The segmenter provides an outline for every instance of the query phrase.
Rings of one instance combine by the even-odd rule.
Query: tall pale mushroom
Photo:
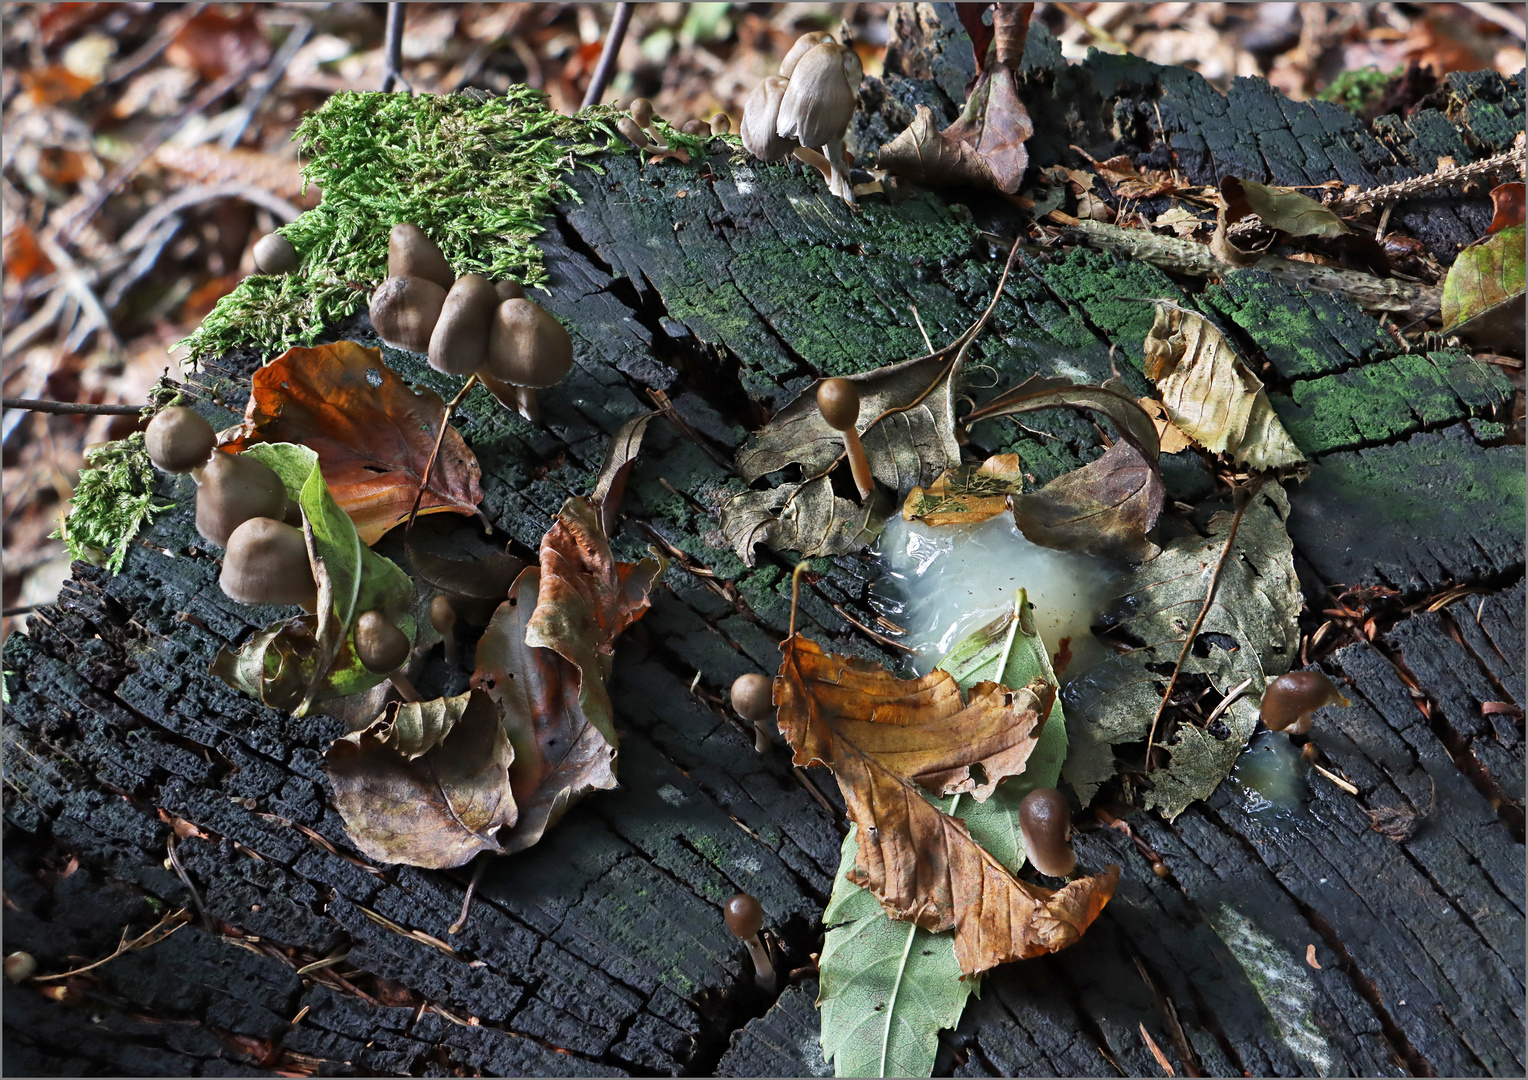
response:
[[[779,108],[776,131],[779,136],[793,138],[804,147],[819,151],[825,158],[831,171],[830,189],[850,204],[855,201],[850,180],[843,162],[843,139],[855,110],[858,87],[863,77],[862,65],[854,50],[828,40],[807,50],[794,67]]]

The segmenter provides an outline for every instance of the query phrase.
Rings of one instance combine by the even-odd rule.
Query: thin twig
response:
[[[586,109],[598,103],[613,72],[632,16],[632,3],[621,2],[616,4],[612,22],[606,37],[601,54],[582,102],[582,108]]]
[[[1461,165],[1439,167],[1432,173],[1414,177],[1366,190],[1344,194],[1327,206],[1335,212],[1351,210],[1365,203],[1378,203],[1423,196],[1438,190],[1459,186],[1467,182],[1505,173],[1521,171],[1524,159],[1524,150],[1522,146],[1515,147],[1487,158]]]
[[[879,644],[889,648],[911,654],[916,654],[917,650],[884,635],[873,629],[850,614],[842,605],[835,603],[832,607],[839,615]]]
[[[310,35],[313,26],[309,21],[303,20],[288,31],[288,35],[260,81],[248,94],[239,109],[238,118],[229,126],[220,139],[220,145],[228,149],[235,149],[259,107],[270,91],[280,79],[296,54]]]
[[[1243,693],[1252,683],[1254,676],[1249,676],[1229,692],[1214,709],[1204,722],[1206,728],[1213,724]]]
[[[934,352],[930,337],[923,325],[916,306],[910,304],[909,308],[926,346],[930,353]]]
[[[4,397],[3,404],[4,409],[17,409],[35,412],[65,415],[69,414],[92,415],[136,415],[148,406],[142,405],[116,404],[96,404],[50,401],[52,400]]]
[[[205,929],[210,933],[216,932],[198,891],[180,861],[175,846],[175,836],[172,830],[167,839],[167,853],[172,867],[188,890],[189,895]]]
[[[1341,789],[1351,795],[1357,796],[1359,792],[1358,788],[1343,778],[1318,764],[1312,763],[1311,767],[1326,777]]]
[[[1204,601],[1194,623],[1186,636],[1168,684],[1151,723],[1146,742],[1146,772],[1150,772],[1152,768],[1151,752],[1157,727],[1170,698],[1185,661],[1216,595],[1222,571],[1233,549],[1236,535],[1245,512],[1263,485],[1264,480],[1260,477],[1248,491],[1245,499],[1235,513],[1227,536],[1224,548],[1214,570]]]
[[[474,372],[454,398],[446,404],[440,430],[423,475],[406,524],[406,530],[412,528],[428,485],[449,425],[451,416],[468,393],[479,381],[479,375]]]
[[[189,912],[182,908],[165,916],[146,932],[130,942],[126,940],[127,930],[124,926],[121,942],[109,956],[85,966],[61,973],[35,977],[32,981],[43,982],[69,978],[98,968],[126,953],[148,947],[166,939],[190,920]],[[169,929],[157,938],[153,937],[168,925]]]
[[[395,84],[401,81],[408,87],[402,75],[402,45],[407,3],[391,2],[386,5],[387,10],[385,34],[384,72],[380,90],[385,93],[392,91]]]
[[[448,935],[455,935],[461,932],[467,922],[476,888],[483,874],[487,864],[487,859],[479,858],[468,885],[458,919],[448,929]]]

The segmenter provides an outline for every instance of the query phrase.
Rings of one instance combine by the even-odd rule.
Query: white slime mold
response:
[[[908,631],[898,640],[914,650],[913,667],[921,675],[931,670],[962,637],[993,620],[1012,606],[1015,590],[1024,587],[1034,608],[1037,630],[1053,657],[1068,637],[1073,659],[1061,678],[1070,678],[1108,654],[1089,631],[1121,570],[1103,559],[1039,547],[1022,536],[1008,513],[975,525],[928,526],[920,522],[906,522],[897,513],[885,527],[875,553],[886,572],[871,585],[871,601],[885,617]]]

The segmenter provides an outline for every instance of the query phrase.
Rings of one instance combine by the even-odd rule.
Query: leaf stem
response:
[[[470,375],[462,388],[445,406],[441,426],[421,480],[406,525],[406,530],[412,528],[428,485],[449,425],[450,417],[468,393],[479,381],[479,375],[475,372]]]
[[[1188,654],[1216,595],[1221,574],[1232,550],[1237,532],[1244,513],[1264,483],[1265,477],[1259,477],[1247,491],[1246,497],[1236,511],[1229,530],[1224,548],[1214,570],[1206,596],[1199,613],[1185,639],[1171,677],[1151,723],[1146,744],[1145,772],[1152,771],[1152,751],[1155,732]]]

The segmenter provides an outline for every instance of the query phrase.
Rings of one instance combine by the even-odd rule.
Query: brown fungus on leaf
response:
[[[1020,824],[1028,859],[1039,871],[1047,876],[1065,878],[1072,874],[1076,866],[1076,858],[1071,843],[1071,812],[1065,796],[1056,788],[1037,788],[1026,795],[1020,803]]]
[[[832,193],[853,204],[855,199],[843,159],[843,139],[855,111],[858,88],[863,77],[861,61],[853,50],[829,41],[808,50],[795,67],[780,103],[775,132],[780,136],[794,138],[802,147],[819,151],[826,160],[831,171],[830,186]]]
[[[232,599],[247,604],[298,605],[311,614],[317,607],[317,590],[303,533],[298,529],[269,517],[254,517],[240,524],[229,537],[219,580],[221,590]]]
[[[258,272],[266,275],[283,275],[292,273],[299,268],[301,260],[296,248],[289,239],[278,233],[273,232],[261,238],[254,246],[252,253],[254,263]]]
[[[377,674],[387,674],[394,687],[405,701],[418,702],[421,698],[410,682],[400,669],[410,656],[410,640],[395,624],[379,611],[372,610],[363,613],[356,622],[353,637],[356,657],[367,670]]]
[[[468,273],[459,278],[448,291],[428,343],[428,362],[434,370],[453,375],[466,375],[481,366],[487,353],[489,332],[495,310],[501,301],[495,286],[485,276]]]
[[[731,686],[730,696],[733,708],[739,715],[753,724],[756,738],[755,748],[758,753],[765,753],[771,745],[771,737],[767,724],[775,715],[775,709],[772,699],[772,681],[764,675],[749,673],[738,677]]]
[[[418,226],[401,222],[392,228],[389,239],[387,268],[389,277],[418,277],[432,282],[448,290],[457,278],[438,245]]]
[[[269,466],[251,456],[214,452],[202,467],[191,470],[198,485],[195,519],[197,530],[203,538],[220,547],[226,547],[234,530],[251,518],[262,517],[280,520],[286,516],[287,498],[283,481]]]
[[[429,610],[429,617],[432,627],[442,635],[444,653],[447,661],[456,662],[456,647],[454,637],[454,629],[457,619],[457,613],[449,597],[440,593],[432,599]]]
[[[1264,693],[1261,706],[1261,720],[1268,729],[1274,731],[1285,731],[1291,734],[1305,734],[1310,730],[1312,714],[1316,709],[1329,705],[1350,706],[1349,700],[1343,696],[1325,674],[1318,671],[1289,672],[1273,680]]]
[[[749,894],[739,892],[729,899],[724,908],[725,921],[732,934],[746,944],[755,967],[756,984],[766,992],[773,989],[776,977],[773,965],[759,935],[762,926],[764,912],[758,900]]]
[[[860,393],[854,383],[844,378],[832,378],[824,381],[818,388],[817,401],[820,412],[828,425],[844,434],[846,448],[854,480],[862,500],[869,498],[875,489],[872,474],[856,425],[860,411]]]
[[[783,160],[792,152],[793,144],[790,139],[779,136],[776,131],[781,104],[789,82],[781,76],[769,76],[764,79],[747,100],[739,129],[739,134],[744,147],[753,157],[766,162]]]
[[[567,375],[573,363],[572,340],[565,328],[549,313],[531,301],[522,298],[503,301],[498,307],[490,331],[487,358],[482,370],[490,389],[501,395],[505,384],[513,388],[513,397],[522,416],[533,424],[541,421],[535,391],[554,385]]]
[[[205,464],[216,446],[216,436],[207,420],[190,408],[179,406],[170,406],[159,411],[148,424],[145,434],[146,448],[151,461],[157,467],[171,473],[187,473]]]
[[[393,276],[384,280],[371,297],[369,315],[379,337],[387,346],[418,353],[426,352],[447,296],[447,289],[433,281],[418,276]]]

